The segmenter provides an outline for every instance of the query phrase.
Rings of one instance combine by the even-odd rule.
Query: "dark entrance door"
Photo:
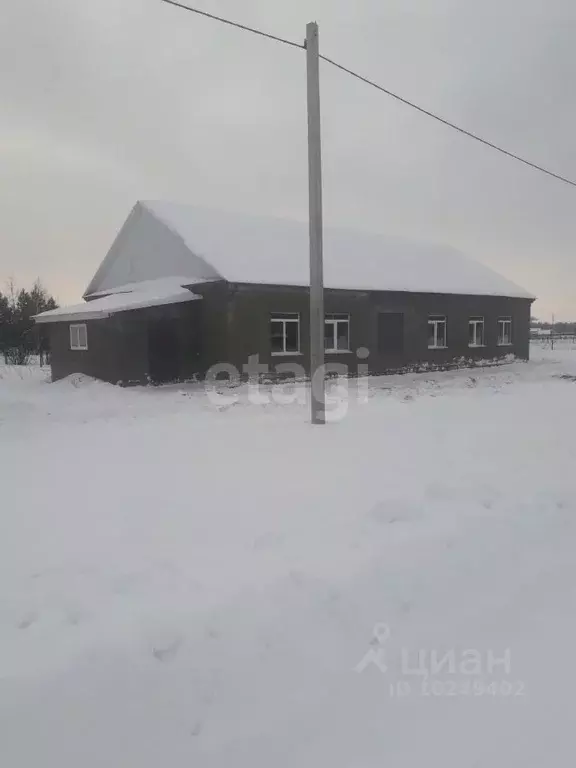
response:
[[[153,382],[158,383],[173,381],[178,378],[180,370],[180,350],[177,321],[169,319],[160,319],[150,323],[148,330],[149,375]]]
[[[378,351],[382,355],[402,356],[404,349],[404,314],[391,312],[389,313],[385,312],[378,315]]]

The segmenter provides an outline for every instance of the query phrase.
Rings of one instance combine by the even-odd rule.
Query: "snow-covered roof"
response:
[[[179,276],[177,277],[168,277],[129,283],[116,287],[112,290],[106,290],[95,292],[90,294],[90,300],[103,296],[107,296],[112,293],[116,294],[123,293],[154,293],[158,295],[166,293],[178,292],[182,288],[188,288],[194,285],[207,282],[205,279],[196,279],[192,277]]]
[[[86,291],[86,297],[114,289],[121,285],[178,274],[195,280],[224,279],[230,282],[301,286],[309,285],[309,260],[308,227],[305,223],[210,210],[179,204],[145,201],[136,205]],[[508,296],[534,298],[531,294],[482,264],[468,259],[452,248],[379,235],[326,227],[324,235],[324,278],[326,288]]]
[[[90,320],[107,318],[116,313],[126,311],[161,305],[180,303],[201,299],[201,297],[182,287],[181,279],[188,284],[188,279],[170,278],[142,282],[130,290],[120,289],[109,295],[71,306],[66,306],[39,314],[35,317],[36,323],[45,323]]]

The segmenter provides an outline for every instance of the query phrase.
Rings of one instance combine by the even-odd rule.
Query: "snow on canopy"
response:
[[[140,201],[136,205],[86,291],[85,296],[111,291],[124,284],[164,277],[177,274],[197,280],[222,279],[231,282],[299,286],[309,285],[309,252],[307,224],[291,221],[204,209],[186,205],[154,201]],[[529,293],[485,266],[468,259],[452,248],[412,242],[386,236],[326,228],[324,235],[324,278],[326,288],[484,295],[533,298]]]
[[[186,278],[169,278],[143,282],[135,286],[126,286],[109,295],[76,305],[62,307],[39,314],[35,317],[36,323],[44,323],[101,319],[109,317],[115,313],[162,305],[181,303],[201,299],[201,297],[182,287],[182,283]]]

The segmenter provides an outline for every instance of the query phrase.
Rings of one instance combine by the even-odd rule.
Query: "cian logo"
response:
[[[375,624],[369,649],[361,661],[356,665],[355,670],[360,673],[371,665],[375,665],[382,673],[386,673],[388,669],[385,644],[390,637],[391,633],[389,626],[383,623]]]

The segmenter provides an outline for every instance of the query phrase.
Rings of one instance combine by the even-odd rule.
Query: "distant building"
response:
[[[215,364],[224,363],[241,369],[255,355],[273,371],[286,371],[295,364],[307,369],[309,361],[308,232],[307,224],[218,212],[162,202],[138,202],[86,290],[83,303],[38,314],[36,322],[47,326],[50,336],[53,380],[80,372],[114,383],[164,382],[204,375]],[[352,375],[360,362],[375,374],[422,365],[440,367],[459,361],[491,359],[512,355],[525,359],[529,356],[530,308],[534,297],[487,267],[467,259],[454,250],[375,235],[326,228],[324,246],[326,363],[345,363]]]

